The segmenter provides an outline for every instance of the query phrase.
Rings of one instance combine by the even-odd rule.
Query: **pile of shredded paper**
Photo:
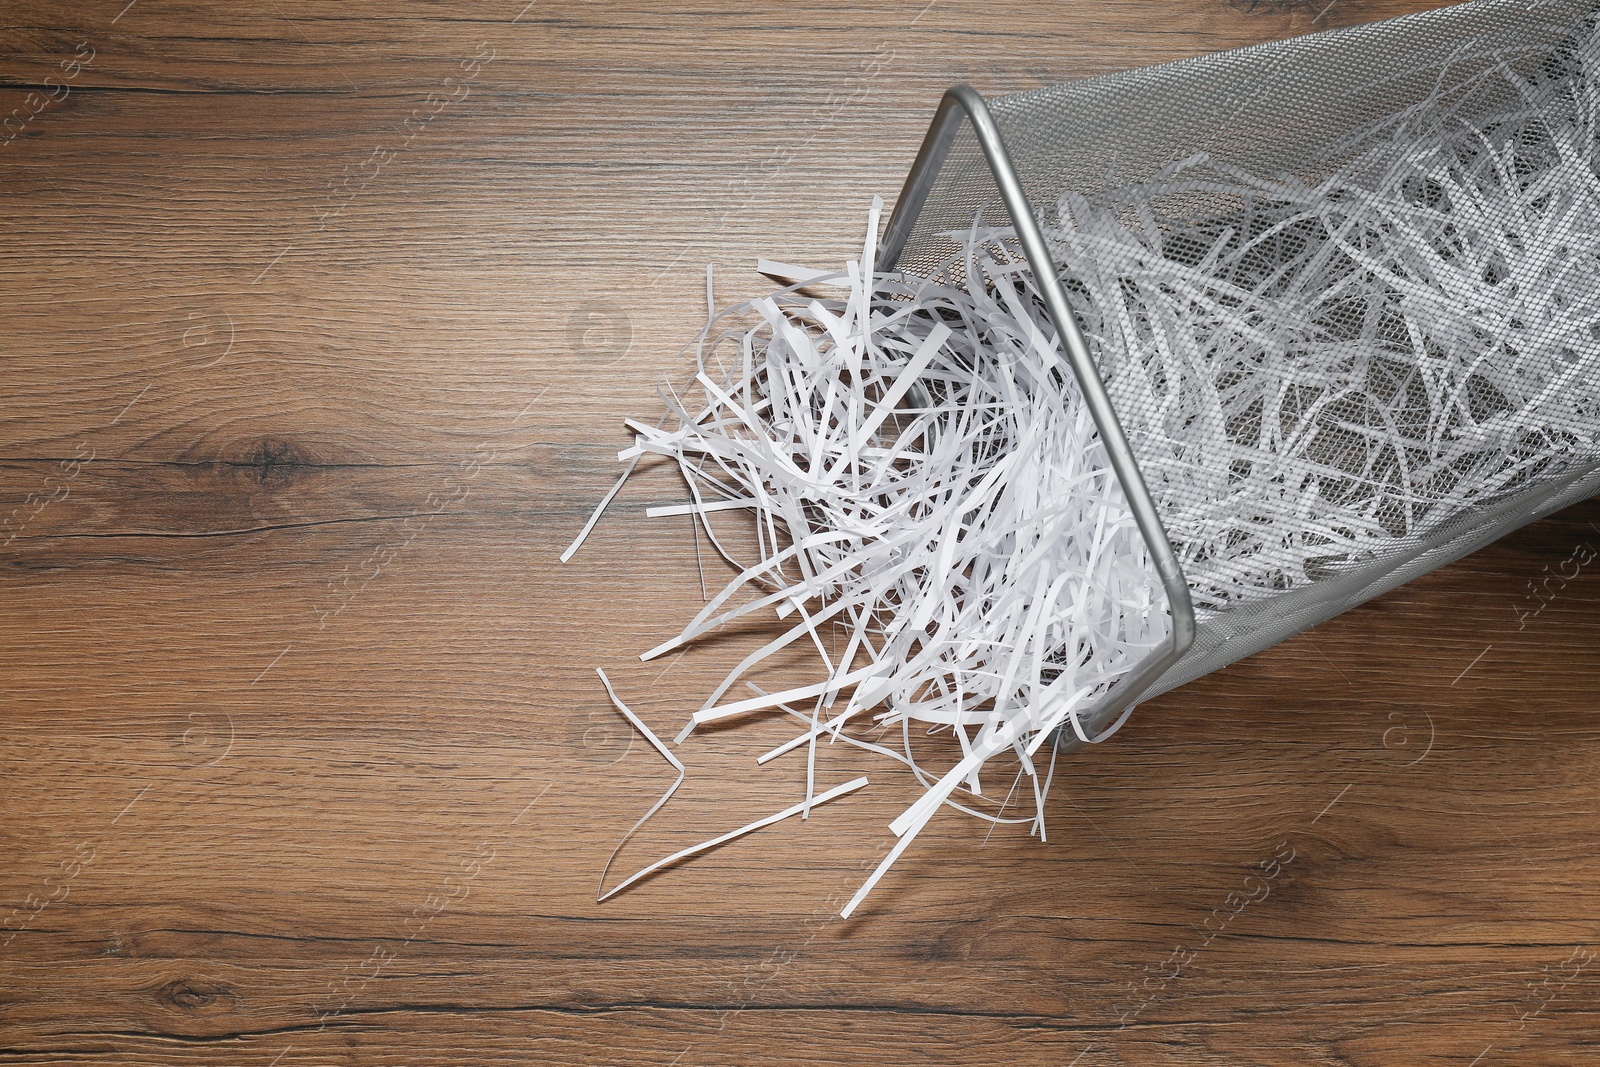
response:
[[[643,655],[654,659],[752,612],[777,617],[779,630],[715,687],[676,740],[703,722],[763,712],[793,716],[798,733],[761,760],[806,748],[807,794],[791,809],[654,864],[610,892],[683,857],[861,787],[865,778],[820,792],[814,779],[817,742],[845,741],[905,764],[926,790],[891,826],[898,842],[843,911],[849,915],[942,805],[998,822],[1027,822],[1041,835],[1050,764],[1040,751],[1059,727],[1089,739],[1079,718],[1166,640],[1170,621],[1161,586],[1010,229],[979,224],[952,236],[959,251],[927,278],[879,272],[874,264],[880,205],[874,203],[862,258],[831,274],[766,262],[762,272],[794,284],[715,315],[700,339],[692,388],[663,391],[669,415],[656,425],[630,421],[637,438],[621,459],[662,456],[679,466],[691,501],[653,514],[692,514],[737,573],[675,637]],[[1064,196],[1046,230],[1086,335],[1181,561],[1200,618],[1318,580],[1600,453],[1600,181],[1596,170],[1597,96],[1592,40],[1567,74],[1530,82],[1497,68],[1518,90],[1515,103],[1470,119],[1434,101],[1387,120],[1319,182],[1254,175],[1200,155],[1096,196]],[[983,789],[980,771],[1003,760],[1031,792],[1033,814],[1009,818],[957,802]],[[808,683],[766,693],[746,680],[771,654],[795,643],[815,649],[818,670]],[[912,731],[946,736],[949,757],[932,772],[912,758]],[[1188,223],[1164,218],[1159,206],[1201,197],[1233,209]],[[681,773],[683,767],[618,699],[617,705]],[[754,555],[733,550],[753,533]]]

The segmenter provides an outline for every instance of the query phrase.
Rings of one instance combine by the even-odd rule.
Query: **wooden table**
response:
[[[609,706],[596,666],[659,734],[674,733],[757,630],[659,664],[636,660],[700,605],[700,582],[687,520],[645,520],[643,506],[681,496],[664,473],[634,482],[571,565],[555,560],[616,475],[623,417],[658,412],[654,389],[703,318],[706,261],[726,299],[761,292],[756,256],[836,265],[858,244],[870,196],[895,194],[941,89],[961,79],[994,93],[1404,12],[1415,1],[1227,4],[1223,0],[732,4],[395,3],[11,0],[1,13],[0,114],[17,114],[0,149],[5,313],[0,473],[4,733],[0,737],[0,1064],[683,1064],[1416,1065],[1593,1064],[1600,1055],[1596,733],[1600,580],[1588,566],[1534,617],[1529,586],[1600,543],[1600,505],[1578,506],[1280,647],[1146,705],[1114,742],[1063,763],[1049,805],[1050,841],[941,816],[851,922],[836,913],[887,845],[886,822],[918,792],[908,776],[826,749],[821,776],[875,775],[866,792],[712,853],[602,905],[594,901],[606,855],[673,777]],[[620,871],[794,802],[805,761],[752,762],[788,728],[752,721],[685,744],[690,780],[617,859]]]

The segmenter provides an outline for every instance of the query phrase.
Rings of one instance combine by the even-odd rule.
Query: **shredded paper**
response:
[[[975,218],[941,268],[914,277],[876,269],[877,202],[861,256],[833,274],[763,260],[761,270],[792,283],[768,296],[715,313],[699,341],[692,384],[664,391],[666,419],[628,424],[637,436],[620,460],[662,456],[680,469],[690,500],[652,513],[691,515],[736,573],[675,636],[642,656],[661,657],[747,615],[777,618],[777,627],[691,712],[678,743],[702,723],[761,713],[786,716],[797,733],[761,761],[806,750],[806,790],[801,804],[706,845],[809,809],[866,783],[819,788],[815,758],[818,742],[847,742],[905,766],[924,792],[891,826],[896,844],[844,910],[848,916],[942,806],[1042,833],[1056,731],[1091,738],[1081,717],[1167,639],[1171,620],[1155,571],[1010,228]],[[1067,194],[1044,222],[1064,282],[1170,536],[1201,618],[1326,578],[1596,455],[1600,397],[1600,213],[1593,39],[1586,39],[1564,71],[1529,77],[1492,64],[1481,77],[1513,85],[1512,103],[1469,114],[1470,91],[1412,106],[1339,146],[1342,162],[1317,178],[1254,174],[1202,154],[1095,195]],[[817,667],[811,679],[768,692],[752,681],[765,659],[793,644],[812,649]],[[681,773],[683,765],[617,700],[617,705]],[[926,767],[927,734],[946,739],[938,766]],[[1031,815],[1004,815],[1021,782]],[[1193,221],[1174,223],[1175,202]]]

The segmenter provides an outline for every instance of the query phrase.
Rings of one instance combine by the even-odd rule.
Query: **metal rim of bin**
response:
[[[981,94],[966,84],[957,84],[946,91],[906,179],[884,232],[880,262],[883,270],[894,270],[963,120],[970,123],[1014,227],[1044,303],[1136,523],[1146,544],[1168,600],[1172,626],[1167,648],[1150,654],[1133,672],[1114,686],[1100,704],[1080,716],[1089,743],[1098,743],[1118,728],[1140,699],[1193,645],[1197,623],[1187,583],[1150,493],[1067,298],[1066,291],[998,128]],[[1065,723],[1057,730],[1057,750],[1067,753],[1084,747],[1086,740]]]

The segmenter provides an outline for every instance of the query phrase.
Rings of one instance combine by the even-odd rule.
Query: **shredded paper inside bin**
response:
[[[1143,695],[1157,694],[1282,639],[1600,489],[1595,476],[1600,340],[1600,199],[1595,160],[1600,77],[1592,2],[1483,1],[998,99],[989,105],[1182,569],[1199,625],[1193,648]],[[949,145],[897,263],[911,275],[933,271],[969,239],[977,217],[1003,260],[1022,256],[973,126],[963,122]]]

